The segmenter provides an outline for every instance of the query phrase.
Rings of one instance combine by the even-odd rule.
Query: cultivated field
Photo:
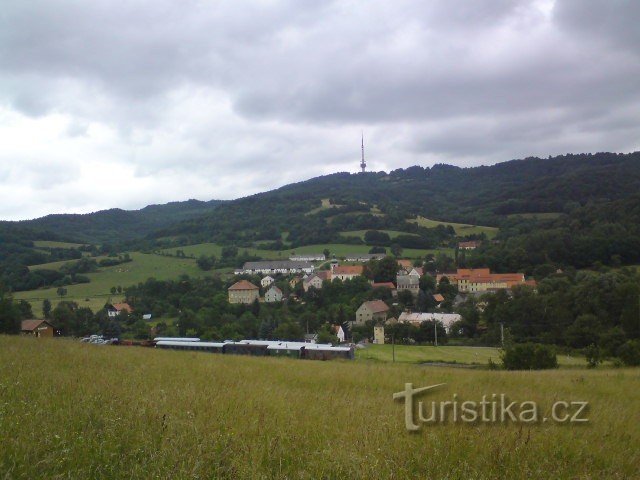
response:
[[[457,235],[461,236],[485,233],[488,239],[494,238],[498,232],[498,228],[494,227],[473,225],[449,222],[439,221],[428,219],[424,217],[418,217],[417,219],[409,221],[425,227],[432,228],[436,227],[439,225],[452,226],[454,229]]]
[[[568,370],[536,372],[503,372],[367,362],[320,362],[286,359],[219,356],[213,354],[163,351],[132,347],[99,347],[60,339],[50,340],[0,336],[0,470],[5,478],[232,478],[319,478],[556,479],[637,478],[640,459],[637,413],[640,408],[640,377],[638,369]],[[403,403],[392,399],[392,393],[403,390],[405,381],[417,387],[442,383],[447,384],[419,398],[425,402],[451,400],[453,396],[480,401],[483,395],[506,393],[511,401],[538,401],[541,416],[547,417],[553,401],[589,401],[588,424],[560,425],[549,422],[530,424],[445,423],[423,426],[420,432],[410,433],[405,429]]]

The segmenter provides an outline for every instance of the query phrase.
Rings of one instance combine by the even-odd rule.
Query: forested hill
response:
[[[212,212],[221,202],[217,200],[205,201],[190,200],[159,205],[151,205],[139,210],[132,210],[110,209],[87,214],[54,214],[33,220],[14,222],[0,222],[0,233],[16,231],[22,232],[26,229],[39,239],[51,239],[71,241],[81,243],[117,242],[142,237],[160,229],[184,220]]]
[[[209,214],[182,222],[157,232],[156,238],[183,235],[191,241],[248,242],[259,240],[279,240],[281,232],[289,232],[288,240],[293,246],[334,240],[337,232],[348,230],[386,228],[411,231],[406,220],[420,216],[438,220],[495,226],[506,226],[513,222],[514,215],[539,213],[565,215],[582,208],[597,208],[599,212],[607,212],[609,206],[635,202],[631,197],[640,190],[640,152],[629,154],[604,153],[560,156],[546,159],[532,158],[511,161],[491,166],[465,168],[443,165],[426,168],[416,166],[387,173],[383,172],[360,174],[337,173],[286,186],[276,190],[228,202]],[[604,223],[608,221],[606,216],[592,221]],[[638,220],[624,217],[621,222]]]

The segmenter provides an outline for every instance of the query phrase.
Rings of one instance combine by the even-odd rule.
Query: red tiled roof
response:
[[[481,242],[477,241],[465,241],[463,242],[459,242],[459,248],[475,248],[479,246]]]
[[[120,311],[124,310],[130,313],[133,311],[133,308],[129,305],[126,303],[117,303],[119,304],[115,304],[111,305],[113,306],[115,310]]]
[[[331,271],[329,270],[321,270],[314,273],[322,280],[329,280],[331,276]]]
[[[259,290],[259,287],[258,287],[254,285],[250,282],[246,280],[242,280],[229,287],[229,290]]]
[[[405,259],[396,260],[398,261],[396,262],[401,266],[409,269],[413,267],[413,263],[411,260]]]
[[[378,283],[374,283],[372,284],[372,288],[387,288],[394,289],[396,288],[393,282],[382,282]]]
[[[439,303],[444,301],[444,297],[440,294],[434,294],[433,297],[435,301]]]
[[[364,266],[360,265],[347,265],[343,266],[338,266],[334,267],[333,272],[334,275],[346,274],[357,275],[362,275]]]
[[[363,304],[367,306],[367,308],[373,313],[379,313],[384,312],[389,310],[389,308],[386,303],[381,300],[374,300],[372,301],[368,301]]]

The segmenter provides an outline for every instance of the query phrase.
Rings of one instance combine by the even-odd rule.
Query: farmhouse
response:
[[[266,275],[277,274],[306,273],[310,274],[314,272],[315,267],[311,263],[302,261],[280,260],[282,261],[268,261],[246,262],[241,270],[236,270],[235,274],[262,274]]]
[[[451,284],[456,285],[460,293],[474,293],[492,291],[511,288],[518,285],[535,285],[534,283],[526,281],[523,273],[492,274],[488,268],[483,268],[479,269],[458,269],[456,273],[449,273],[436,275],[438,283],[443,277],[447,277]]]
[[[343,281],[352,279],[362,275],[365,268],[361,265],[346,265],[342,266],[338,265],[333,268],[331,275],[332,281],[338,279]]]
[[[265,302],[270,303],[278,302],[282,301],[283,295],[282,291],[276,286],[274,284],[265,294]]]
[[[108,304],[105,306],[108,316],[112,318],[120,315],[123,311],[127,313],[133,313],[133,308],[126,303],[118,303],[116,304]]]
[[[289,257],[289,260],[294,261],[304,261],[308,262],[319,261],[324,261],[326,260],[326,256],[322,253],[310,253],[312,254],[307,254],[293,255]]]
[[[367,254],[364,253],[360,254],[350,254],[345,257],[345,261],[350,262],[367,262],[374,259],[379,260],[383,259],[385,256],[385,254]]]
[[[417,326],[426,321],[436,321],[441,323],[449,333],[452,324],[461,320],[461,316],[459,314],[437,313],[425,313],[415,312],[417,313],[402,312],[398,318],[399,322],[409,323]]]
[[[420,276],[415,268],[409,273],[405,270],[401,270],[397,275],[397,288],[398,292],[405,291],[410,291],[413,295],[417,297],[419,292],[419,282]]]
[[[363,324],[368,321],[373,320],[380,322],[384,322],[386,320],[389,309],[386,303],[381,300],[366,301],[360,306],[356,312],[356,317],[355,324]]]
[[[259,288],[246,280],[241,280],[228,288],[228,299],[230,304],[250,304],[259,298]]]
[[[56,332],[55,327],[46,320],[31,319],[33,320],[26,320],[22,321],[21,330],[22,335],[31,335],[37,337],[53,337]]]
[[[461,250],[474,250],[481,245],[481,241],[466,241],[462,242],[458,242],[458,248]]]
[[[274,282],[274,278],[271,278],[273,277],[267,275],[263,279],[262,277],[261,284],[262,288],[266,288],[268,287]]]

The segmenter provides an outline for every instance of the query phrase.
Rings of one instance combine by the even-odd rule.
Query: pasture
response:
[[[449,222],[433,220],[420,216],[416,219],[412,220],[408,220],[409,222],[416,223],[421,226],[432,228],[436,227],[439,225],[452,226],[458,236],[463,236],[484,233],[488,239],[494,238],[497,234],[499,229],[495,227],[473,225],[467,224]]]
[[[82,246],[85,244],[54,241],[37,240],[33,242],[36,248],[67,248],[65,249],[77,248]]]
[[[284,250],[278,251],[239,247],[239,253],[246,251],[251,255],[255,255],[268,260],[285,260],[294,254],[317,253],[322,253],[325,249],[329,249],[331,255],[335,255],[341,257],[351,254],[367,253],[371,247],[364,245],[334,244],[319,244],[298,247],[294,249]],[[194,259],[202,255],[221,257],[222,246],[214,243],[203,243],[191,245],[164,249],[161,251],[174,256],[177,250],[181,250],[188,256],[193,256]],[[435,254],[442,252],[452,256],[453,249],[444,248],[440,249],[403,249],[402,257],[413,258],[423,257],[430,253]]]
[[[65,286],[68,294],[62,298],[57,295],[57,287],[21,292],[15,292],[14,297],[19,300],[24,299],[31,303],[36,317],[41,315],[42,302],[45,298],[50,300],[54,306],[61,300],[68,300],[77,302],[80,306],[88,307],[95,311],[102,308],[111,296],[113,301],[119,301],[123,295],[111,295],[110,291],[111,287],[120,286],[125,287],[146,281],[150,276],[160,280],[175,279],[184,274],[194,277],[212,273],[200,270],[193,259],[185,258],[178,258],[133,252],[129,254],[133,261],[110,267],[101,267],[97,272],[85,274],[91,279],[90,283]],[[58,268],[67,261],[35,266],[29,268]]]
[[[365,235],[368,230],[357,230],[353,231],[340,232],[340,235],[346,237],[355,237],[359,238],[363,240],[365,239]],[[392,240],[400,235],[404,235],[417,236],[416,234],[405,232],[393,230],[377,230],[379,231],[388,234]]]
[[[94,346],[63,339],[50,340],[0,336],[0,470],[5,478],[229,478],[336,478],[558,479],[637,478],[640,459],[637,413],[640,408],[640,377],[638,369],[565,370],[534,372],[487,371],[359,361],[320,362],[277,358],[242,357],[130,347]],[[419,398],[423,402],[452,400],[453,396],[479,401],[483,395],[506,393],[510,400],[538,402],[541,417],[548,417],[554,401],[589,401],[588,424],[523,423],[446,423],[423,425],[421,431],[410,433],[404,428],[404,403],[392,400],[392,393],[403,390],[407,381],[417,387],[442,383],[447,384]]]
[[[430,362],[437,363],[449,363],[487,366],[490,359],[496,363],[500,364],[500,349],[491,347],[450,346],[446,345],[436,347],[428,345],[395,345],[395,362],[402,363],[412,363],[417,364]],[[361,360],[370,360],[384,362],[392,362],[394,348],[391,344],[379,345],[371,344],[364,348],[356,350],[356,357]],[[581,356],[571,356],[564,354],[557,354],[558,362],[561,367],[586,367],[586,359]]]

